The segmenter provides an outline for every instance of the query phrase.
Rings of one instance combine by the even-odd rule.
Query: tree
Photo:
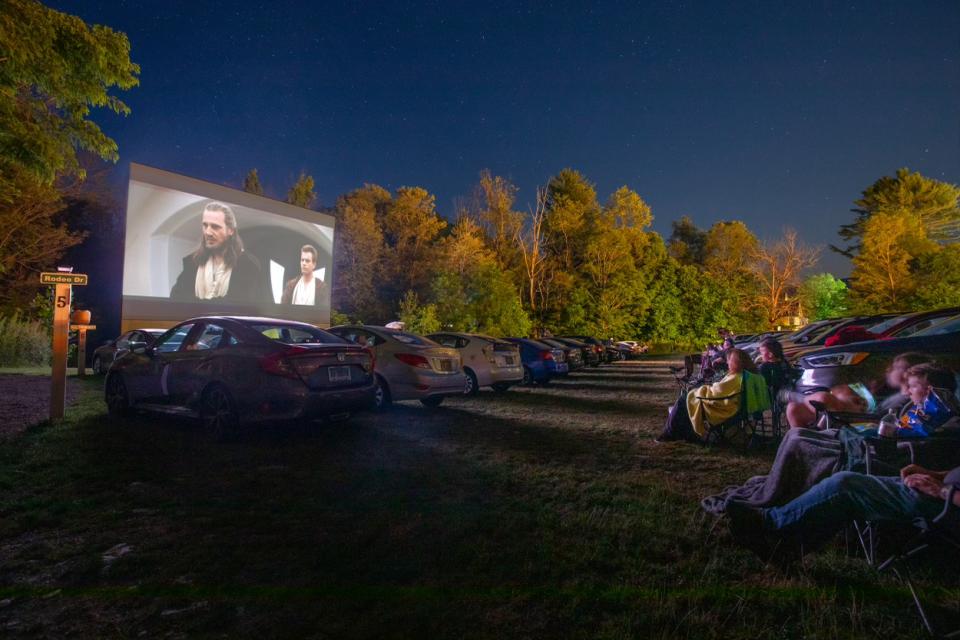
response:
[[[118,147],[89,117],[92,108],[104,107],[115,113],[127,115],[131,109],[109,91],[115,87],[125,91],[138,84],[139,66],[129,60],[130,44],[125,34],[100,25],[89,26],[78,18],[48,8],[33,0],[5,0],[0,6],[0,181],[0,199],[9,202],[18,190],[35,188],[25,185],[31,177],[48,186],[61,174],[75,174],[82,178],[85,173],[77,157],[77,150],[88,151],[106,160],[117,161]],[[44,195],[40,200],[50,202]]]
[[[544,229],[546,210],[546,189],[537,188],[535,208],[529,212],[529,218],[526,225],[517,230],[515,241],[522,257],[522,271],[526,300],[533,318],[538,325],[534,328],[539,331],[543,326],[543,308],[546,297],[546,292],[549,276]]]
[[[314,179],[302,171],[296,182],[290,189],[287,196],[287,202],[293,205],[310,209],[318,197],[314,190]]]
[[[702,265],[704,261],[704,256],[707,233],[697,227],[689,216],[683,215],[680,220],[671,222],[672,232],[667,244],[669,255],[682,264],[691,265]]]
[[[338,198],[335,209],[337,228],[335,239],[336,247],[334,252],[336,276],[332,293],[332,303],[335,308],[353,318],[369,322],[386,319],[393,307],[385,307],[379,285],[381,278],[385,247],[384,235],[379,221],[392,200],[389,192],[380,186],[368,184]]]
[[[66,204],[57,189],[21,169],[15,169],[13,174],[18,178],[7,185],[9,200],[0,201],[0,307],[13,308],[22,307],[33,298],[38,287],[37,273],[52,266],[67,249],[83,241],[84,235],[70,231],[65,219]]]
[[[492,175],[489,170],[482,170],[475,194],[477,218],[489,241],[497,262],[502,269],[511,269],[517,266],[519,260],[514,239],[523,225],[523,214],[513,209],[518,188],[503,177]]]
[[[808,277],[803,283],[801,289],[801,299],[805,313],[809,315],[812,320],[818,320],[844,316],[848,311],[848,288],[846,284],[829,273],[821,273]]]
[[[872,309],[876,312],[901,310],[912,295],[918,280],[911,274],[911,264],[915,257],[936,251],[936,244],[926,240],[919,218],[891,212],[873,214],[864,222],[860,253],[853,258],[854,268],[851,277],[853,293],[858,304],[866,310]]]
[[[918,284],[906,308],[921,310],[960,306],[960,244],[952,244],[939,251],[928,253],[915,260],[914,273]]]
[[[396,300],[399,293],[412,290],[420,295],[426,294],[437,262],[437,253],[432,245],[447,224],[435,211],[435,197],[421,187],[400,187],[387,208],[383,220],[384,235],[390,250],[385,255],[384,268],[390,299]]]
[[[759,246],[752,255],[753,263],[752,268],[760,284],[758,303],[764,311],[768,326],[777,326],[782,318],[798,314],[799,310],[799,300],[798,293],[802,271],[815,265],[819,257],[820,249],[805,246],[799,241],[795,230],[786,228],[782,239],[774,243]]]
[[[706,233],[703,244],[703,267],[713,275],[720,275],[741,274],[750,270],[750,258],[756,251],[760,244],[756,237],[742,221],[718,221]]]
[[[943,244],[960,240],[960,186],[929,178],[905,168],[900,168],[893,177],[887,176],[882,177],[864,191],[861,198],[855,202],[856,208],[852,211],[858,215],[853,223],[841,226],[839,234],[848,244],[845,248],[832,247],[837,251],[852,258],[862,251],[867,222],[875,215],[882,214],[908,217],[914,220],[909,224],[925,237]]]
[[[413,290],[406,292],[400,303],[399,319],[405,326],[405,330],[416,334],[425,335],[439,331],[441,327],[437,314],[435,305],[431,304],[421,305],[418,296]]]
[[[252,168],[245,177],[243,186],[243,190],[246,192],[262,196],[264,192],[259,179],[257,168]]]
[[[496,255],[486,244],[480,226],[468,217],[460,218],[453,228],[450,235],[443,239],[440,247],[441,259],[444,269],[462,276],[474,269],[481,264],[488,264],[496,262]]]

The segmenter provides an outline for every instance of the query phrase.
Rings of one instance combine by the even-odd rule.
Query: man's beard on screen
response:
[[[201,233],[200,246],[192,255],[192,262],[198,267],[204,264],[214,255],[222,255],[225,267],[231,269],[236,266],[239,256],[244,250],[243,243],[237,231],[232,235],[226,239],[221,246],[216,250],[207,248],[204,236]]]

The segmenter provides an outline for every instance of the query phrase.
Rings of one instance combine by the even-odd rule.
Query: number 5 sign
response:
[[[55,286],[55,300],[52,343],[53,349],[50,414],[51,421],[62,419],[64,415],[67,355],[68,347],[72,285],[87,285],[88,279],[86,274],[73,274],[71,268],[62,268],[64,271],[40,273],[40,283]]]

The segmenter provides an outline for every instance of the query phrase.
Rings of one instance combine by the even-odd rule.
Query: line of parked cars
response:
[[[883,373],[892,360],[901,353],[916,352],[927,354],[955,372],[960,372],[960,308],[952,307],[932,311],[880,314],[872,316],[856,316],[817,321],[793,332],[773,332],[737,338],[737,346],[756,356],[756,350],[761,340],[769,336],[777,338],[783,346],[785,354],[801,371],[798,390],[803,391],[826,389],[836,385],[882,378]]]
[[[518,384],[544,384],[577,369],[616,359],[601,341],[593,337],[505,338],[445,331],[422,337],[399,329],[367,325],[342,325],[325,330],[306,323],[261,317],[207,316],[190,319],[169,329],[138,329],[127,332],[94,351],[93,366],[95,373],[105,374],[105,399],[110,415],[123,416],[136,409],[198,418],[212,431],[224,436],[244,423],[317,418],[342,418],[365,408],[385,409],[394,401],[417,400],[427,407],[438,407],[446,397],[475,394],[482,386],[501,393]]]

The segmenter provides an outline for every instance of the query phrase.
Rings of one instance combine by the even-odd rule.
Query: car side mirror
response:
[[[147,343],[143,342],[130,342],[128,345],[128,350],[133,353],[138,354],[142,354],[153,355],[152,349],[148,347]]]

